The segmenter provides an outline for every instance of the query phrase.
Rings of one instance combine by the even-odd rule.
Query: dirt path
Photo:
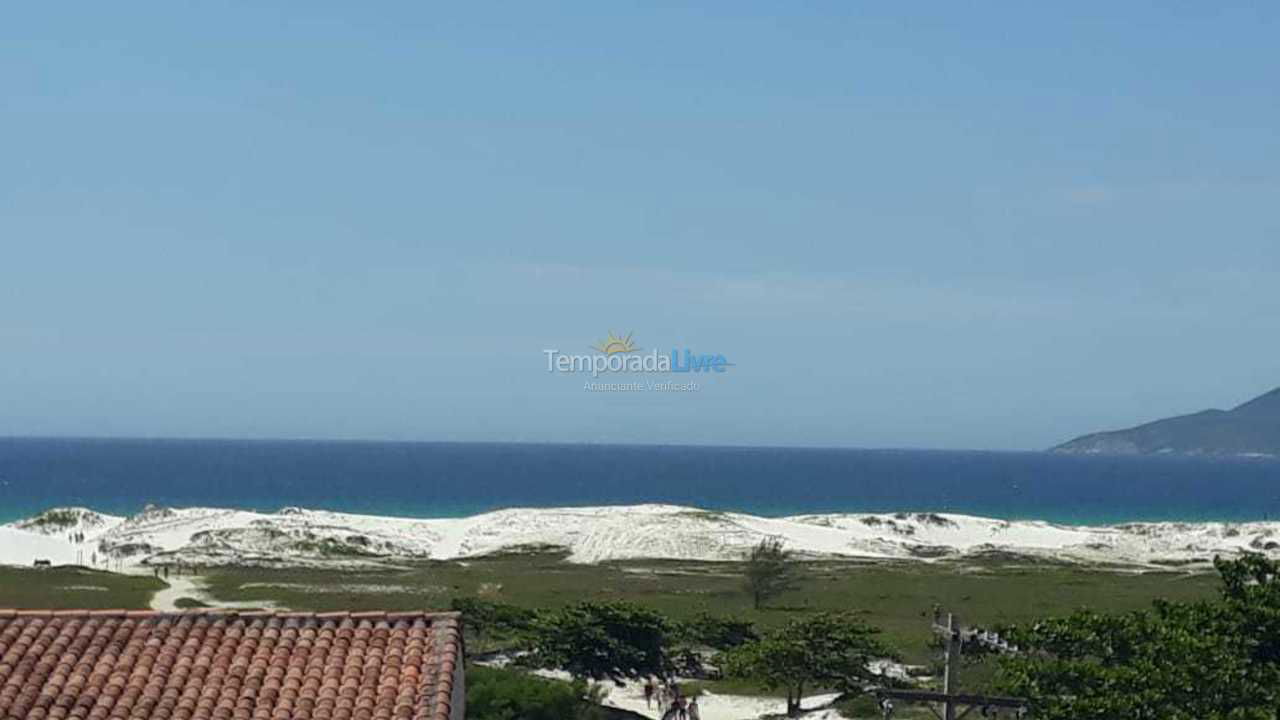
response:
[[[152,609],[162,611],[172,611],[179,610],[175,603],[180,598],[185,597],[199,599],[203,596],[203,591],[197,584],[198,577],[192,576],[180,576],[172,575],[164,580],[168,583],[168,587],[157,592],[152,598],[150,604]]]
[[[172,575],[164,580],[169,586],[156,592],[151,599],[150,606],[153,610],[170,612],[186,609],[177,607],[176,601],[181,598],[191,598],[202,602],[211,607],[227,609],[262,609],[287,610],[283,606],[267,601],[219,601],[211,597],[206,590],[203,577],[188,575],[182,576]]]
[[[763,717],[785,717],[786,704],[784,699],[736,695],[723,695],[706,692],[699,699],[701,720],[752,720]],[[631,711],[649,717],[658,718],[660,713],[654,708],[646,707],[641,684],[628,682],[623,688],[610,687],[605,704]],[[835,710],[824,710],[804,714],[805,720],[843,720]],[[806,697],[805,707],[815,707],[833,701],[838,695],[828,694]]]

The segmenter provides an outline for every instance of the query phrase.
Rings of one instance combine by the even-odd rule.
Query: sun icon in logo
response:
[[[638,349],[633,342],[632,337],[632,333],[628,333],[625,337],[618,337],[611,330],[606,339],[592,348],[607,355],[619,353],[628,353],[636,351]]]

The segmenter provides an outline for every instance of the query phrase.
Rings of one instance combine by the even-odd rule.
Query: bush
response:
[[[467,669],[467,720],[598,720],[602,715],[599,709],[584,701],[590,690],[584,681],[569,683],[543,678],[515,670],[472,666]]]
[[[462,613],[464,628],[474,636],[474,648],[478,650],[483,647],[486,640],[503,641],[514,641],[530,630],[536,615],[532,610],[506,604],[475,598],[453,598],[451,605],[453,610]]]
[[[846,695],[834,703],[834,707],[844,718],[879,718],[883,715],[876,697],[867,694]]]
[[[681,695],[688,698],[699,697],[706,693],[706,689],[702,682],[679,682],[679,688]]]

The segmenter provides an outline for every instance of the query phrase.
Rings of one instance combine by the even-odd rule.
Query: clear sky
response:
[[[1241,401],[1280,384],[1280,10],[1275,3],[1106,2],[1042,3],[156,3],[10,4],[0,23],[0,434],[360,438],[1037,449],[1085,432]],[[720,353],[736,364],[692,393],[590,393],[580,377],[546,372],[545,348],[583,354],[610,331],[631,332],[640,348]]]

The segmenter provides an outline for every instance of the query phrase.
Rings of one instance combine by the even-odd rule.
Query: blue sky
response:
[[[459,8],[415,3],[164,3],[10,6],[0,27],[0,434],[355,438],[748,444],[1034,449],[1089,431],[1240,401],[1280,384],[1280,82],[1280,9],[1268,3],[871,4],[867,3],[473,3]],[[690,394],[584,392],[581,378],[546,373],[544,347],[582,353],[610,331],[633,332],[641,348],[724,353],[736,366]]]

